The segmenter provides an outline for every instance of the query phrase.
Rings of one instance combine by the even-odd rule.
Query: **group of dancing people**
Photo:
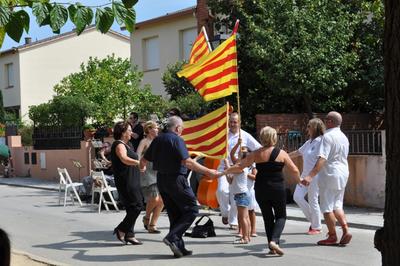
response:
[[[261,144],[245,131],[240,129],[240,116],[234,112],[229,117],[228,149],[230,154],[226,160],[222,160],[218,169],[208,169],[191,158],[181,135],[183,128],[183,121],[179,116],[173,115],[168,118],[165,133],[158,135],[158,128],[155,122],[149,121],[144,124],[145,139],[139,141],[136,149],[129,143],[132,138],[137,139],[140,134],[134,133],[138,117],[131,117],[131,122],[118,122],[114,128],[114,142],[111,149],[111,158],[116,186],[127,215],[114,231],[119,241],[139,246],[142,242],[135,238],[134,227],[142,208],[143,193],[146,200],[146,214],[143,219],[144,226],[151,233],[160,233],[156,226],[161,210],[165,207],[170,223],[169,231],[162,241],[169,247],[176,258],[193,254],[186,248],[182,237],[192,224],[199,211],[196,197],[186,178],[189,169],[212,178],[218,178],[217,198],[220,206],[223,223],[238,231],[238,237],[233,244],[249,244],[252,237],[257,236],[255,228],[255,211],[258,203],[263,218],[267,240],[268,254],[284,255],[284,252],[279,243],[286,221],[286,193],[284,175],[293,178],[297,184],[294,197],[311,224],[307,234],[319,234],[322,230],[320,214],[322,210],[328,230],[328,237],[318,242],[319,245],[347,245],[353,236],[349,232],[343,208],[344,189],[347,182],[349,172],[347,161],[349,143],[346,137],[340,129],[342,118],[338,112],[329,112],[325,119],[325,124],[319,119],[315,118],[310,120],[307,126],[309,140],[298,150],[289,154],[277,147],[278,137],[277,132],[274,128],[267,126],[261,129],[259,136]],[[303,168],[302,175],[291,158],[303,155]],[[339,242],[336,233],[336,219],[344,231]],[[307,193],[308,201],[304,200]]]

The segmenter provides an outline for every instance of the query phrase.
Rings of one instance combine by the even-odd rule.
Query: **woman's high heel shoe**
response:
[[[131,243],[133,245],[142,245],[143,243],[138,240],[134,237],[126,237],[126,235],[124,239],[126,243]]]
[[[125,234],[121,232],[121,231],[116,228],[115,227],[113,234],[114,235],[116,235],[117,239],[123,243],[126,244],[125,235]]]
[[[148,230],[149,218],[148,218],[145,216],[143,216],[143,220],[142,218],[143,224],[145,229]]]

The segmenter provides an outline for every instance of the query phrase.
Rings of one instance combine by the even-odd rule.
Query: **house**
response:
[[[162,82],[162,77],[169,64],[173,64],[180,60],[188,59],[190,53],[191,45],[197,35],[197,21],[194,15],[195,7],[185,9],[167,14],[163,16],[137,23],[135,32],[131,35],[131,56],[132,64],[136,64],[143,73],[143,84],[150,84],[152,88],[153,93],[166,96]]]
[[[11,111],[24,120],[28,120],[28,116],[29,106],[41,104],[46,102],[52,98],[54,94],[53,87],[69,74],[79,71],[81,64],[88,61],[89,57],[94,57],[103,58],[114,53],[117,57],[130,58],[130,46],[129,37],[111,30],[106,34],[102,34],[93,26],[86,29],[81,35],[77,36],[75,31],[72,31],[38,41],[32,42],[30,38],[26,38],[24,45],[6,50],[0,53],[0,89],[2,90],[4,106],[7,111]]]

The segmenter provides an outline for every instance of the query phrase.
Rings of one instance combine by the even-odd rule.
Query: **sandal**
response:
[[[252,232],[251,237],[257,237],[259,235],[257,233],[253,233]]]
[[[275,252],[277,254],[281,256],[285,254],[284,253],[282,249],[280,248],[278,244],[273,241],[272,240],[269,244],[269,248]]]
[[[159,234],[161,233],[160,229],[159,231],[155,225],[149,225],[148,228],[148,232],[154,234]]]
[[[148,218],[145,216],[143,216],[143,220],[142,218],[143,224],[145,229],[148,230],[149,218]]]
[[[233,241],[233,244],[247,244],[250,242],[242,238],[239,239],[237,239]]]

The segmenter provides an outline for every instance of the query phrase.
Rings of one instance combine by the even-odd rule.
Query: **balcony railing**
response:
[[[33,139],[33,145],[36,150],[43,150],[66,149],[80,149],[80,142],[82,139],[82,128],[80,127],[35,127],[34,132],[32,137]]]
[[[354,131],[344,131],[349,140],[349,155],[382,155],[382,131],[376,130],[358,130]],[[289,152],[297,150],[308,138],[302,132],[298,131],[290,131],[287,133],[278,133],[278,142],[277,146]]]

